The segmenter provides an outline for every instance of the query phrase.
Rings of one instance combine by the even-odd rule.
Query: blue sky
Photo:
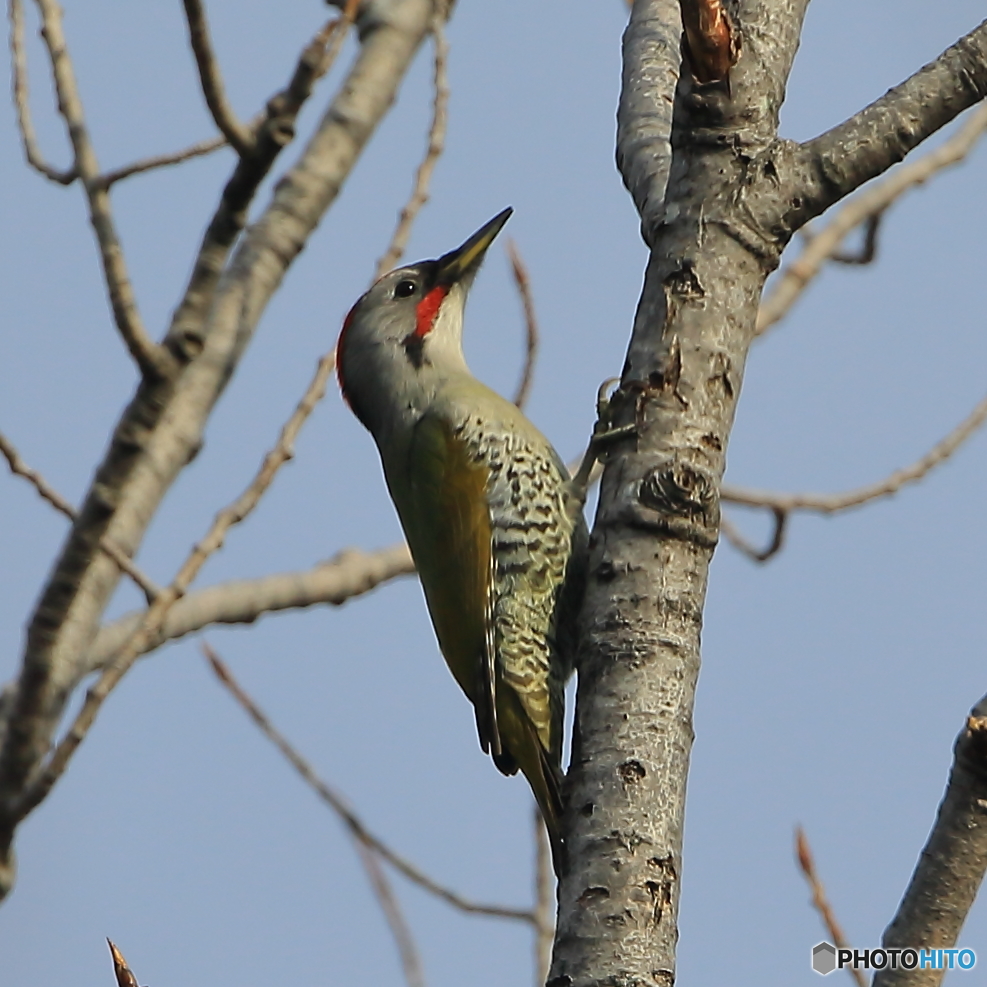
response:
[[[835,907],[854,946],[876,946],[931,826],[964,715],[987,689],[985,436],[978,435],[921,485],[840,518],[794,518],[783,555],[757,568],[724,544],[714,558],[707,609],[684,859],[679,972],[681,984],[755,978],[766,986],[811,983],[807,951],[823,934],[791,855],[793,825],[804,824]],[[103,936],[118,942],[143,984],[263,985],[285,976],[308,983],[400,983],[397,955],[344,832],[214,681],[192,639],[141,661],[111,698],[65,779],[19,832],[19,885],[0,913],[5,983],[95,987],[112,982]],[[516,209],[508,229],[529,264],[544,340],[528,413],[568,459],[581,450],[592,424],[596,386],[620,368],[646,257],[633,208],[612,162],[623,2],[459,3],[451,28],[449,141],[407,257],[440,255],[509,203]],[[885,220],[874,266],[826,270],[783,324],[752,351],[729,454],[729,481],[786,490],[840,490],[877,479],[921,456],[985,394],[984,223],[984,151],[902,200]],[[416,582],[404,579],[338,609],[324,607],[205,635],[273,719],[378,832],[438,879],[475,898],[520,905],[531,900],[530,796],[521,780],[502,778],[477,748],[470,709],[441,662]],[[79,190],[49,185],[24,167],[9,105],[1,104],[0,428],[63,495],[78,503],[135,378],[109,317]],[[138,562],[165,583],[217,511],[244,487],[371,274],[410,187],[430,115],[430,58],[425,52],[337,203],[292,268],[209,426],[204,451],[179,480],[151,528]],[[346,546],[382,547],[400,536],[370,439],[331,389],[263,504],[208,564],[198,584],[309,567]],[[66,2],[66,26],[98,155],[105,167],[183,146],[213,133],[197,84],[178,3]],[[983,18],[976,1],[885,3],[818,0],[810,9],[783,116],[783,135],[804,140],[851,114],[939,53]],[[166,325],[232,157],[229,151],[118,185],[113,200],[144,317],[155,335]],[[394,879],[421,948],[429,985],[530,983],[531,944],[527,928],[461,915]],[[299,50],[326,12],[316,4],[211,4],[210,18],[232,101],[246,119],[286,80]],[[26,620],[66,528],[23,482],[0,474],[0,674],[15,674]],[[476,374],[504,393],[514,389],[523,350],[522,318],[502,251],[493,249],[476,284],[467,318],[467,355]],[[44,150],[56,164],[68,161],[39,46],[31,41],[33,107]],[[987,910],[976,904],[961,942],[987,955]],[[338,68],[306,108],[298,130],[303,141],[340,76]],[[137,592],[123,584],[111,614],[137,606]],[[765,529],[759,516],[732,514],[754,537]]]

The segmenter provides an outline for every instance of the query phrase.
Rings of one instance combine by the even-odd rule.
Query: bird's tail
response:
[[[541,812],[549,836],[555,873],[560,879],[567,869],[566,845],[562,833],[563,800],[562,795],[563,776],[558,761],[558,754],[545,749],[534,726],[524,712],[519,699],[511,690],[503,689],[498,695],[498,709],[499,725],[503,746],[501,753],[493,755],[493,759],[500,772],[511,776],[520,770],[526,778]]]
[[[536,736],[532,736],[533,743],[537,745],[539,766],[537,780],[525,773],[537,801],[549,836],[554,870],[560,881],[568,868],[567,847],[564,840],[561,829],[563,808],[561,789],[561,773],[550,762],[548,753],[541,746]]]
[[[565,842],[562,833],[562,819],[563,811],[561,770],[553,762],[552,756],[542,745],[532,724],[523,717],[523,739],[520,744],[510,743],[512,731],[508,732],[508,749],[494,759],[497,766],[504,774],[513,775],[519,768],[528,782],[544,820],[550,841],[554,871],[560,879],[566,871],[568,862]]]

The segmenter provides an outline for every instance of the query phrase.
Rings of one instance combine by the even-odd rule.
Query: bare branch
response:
[[[349,806],[346,800],[320,779],[311,766],[274,727],[266,716],[238,684],[227,668],[205,644],[203,649],[216,675],[251,717],[260,730],[270,739],[303,778],[344,823],[354,838],[393,866],[413,883],[464,912],[523,921],[535,925],[535,917],[532,911],[474,903],[436,883],[368,830],[362,821]]]
[[[974,110],[952,137],[935,150],[894,170],[879,183],[850,199],[821,230],[813,231],[799,257],[783,267],[771,292],[762,302],[759,312],[756,333],[761,334],[785,316],[827,259],[833,259],[846,236],[862,222],[868,222],[879,216],[904,193],[926,181],[938,172],[962,161],[969,153],[987,128],[987,105]]]
[[[22,477],[32,484],[39,495],[63,515],[73,521],[77,519],[77,512],[62,496],[49,485],[42,475],[28,466],[15,448],[4,435],[0,432],[0,451],[6,459],[12,473]],[[126,573],[142,590],[150,604],[161,591],[160,587],[137,567],[121,548],[104,536],[98,543],[100,549],[110,557],[122,572]]]
[[[166,337],[169,348],[181,354],[184,361],[189,362],[201,352],[205,341],[205,325],[214,309],[215,295],[231,249],[244,228],[250,203],[281,151],[293,138],[297,116],[319,78],[328,70],[338,53],[350,24],[352,3],[348,3],[343,17],[324,26],[302,51],[288,85],[268,100],[265,111],[255,126],[254,149],[248,157],[240,159],[224,189],[220,203],[212,217],[199,250],[185,294],[174,315]],[[269,223],[276,208],[272,205],[264,214]]]
[[[729,13],[722,0],[680,0],[680,5],[690,67],[696,79],[703,84],[721,82],[728,78],[730,68],[737,62],[740,50],[740,41]]]
[[[59,111],[65,122],[74,152],[74,169],[84,184],[89,207],[90,219],[98,243],[105,281],[116,325],[129,351],[144,377],[165,377],[174,370],[174,360],[164,348],[155,344],[148,335],[141,319],[113,218],[107,190],[98,184],[99,166],[90,138],[71,60],[62,28],[61,10],[56,0],[36,0],[42,21],[42,35],[49,53]]]
[[[828,514],[859,506],[874,500],[894,494],[905,485],[920,480],[933,469],[947,460],[965,440],[971,436],[987,419],[987,397],[984,397],[960,424],[923,456],[908,467],[897,470],[881,481],[843,493],[831,494],[782,494],[724,485],[721,495],[723,501],[754,507],[764,507],[783,512],[799,510]]]
[[[219,136],[195,143],[181,151],[144,158],[122,167],[102,174],[94,180],[94,184],[106,189],[115,183],[136,174],[180,163],[196,157],[207,155],[228,145],[225,136]]]
[[[322,33],[325,45],[325,51],[321,62],[317,65],[315,79],[321,78],[328,72],[337,58],[350,27],[353,25],[360,8],[361,0],[345,0],[345,2],[337,4],[341,11],[341,17],[327,24]]]
[[[793,200],[783,195],[781,225],[793,231],[866,182],[879,175],[906,156],[908,152],[968,108],[987,97],[987,20],[943,52],[939,57],[849,119],[800,147],[794,159],[794,187],[799,191]]]
[[[444,149],[448,115],[449,88],[447,76],[448,46],[444,26],[449,15],[448,0],[435,0],[434,9],[429,28],[434,43],[433,100],[433,111],[425,155],[417,170],[413,192],[400,214],[399,219],[388,248],[378,262],[375,274],[375,280],[394,267],[405,251],[414,220],[428,199],[430,182],[436,164]]]
[[[24,20],[22,0],[9,0],[8,11],[10,26],[10,42],[12,73],[12,91],[24,153],[28,164],[50,180],[62,185],[70,184],[79,176],[74,165],[63,171],[50,166],[44,159],[40,151],[33,125],[30,108],[27,58],[24,45]]]
[[[623,57],[622,87],[618,106],[616,156],[619,170],[642,218],[642,234],[647,244],[653,241],[653,232],[661,222],[665,189],[671,157],[670,139],[673,101],[680,65],[679,41],[682,30],[680,11],[676,0],[649,0],[632,4],[629,22],[622,39]]]
[[[433,8],[428,0],[406,0],[380,9],[361,37],[357,57],[296,163],[280,179],[267,206],[244,233],[249,203],[291,134],[297,112],[332,52],[325,28],[303,52],[290,85],[269,102],[254,154],[238,161],[204,237],[185,295],[178,305],[164,343],[182,364],[178,377],[168,380],[144,379],[116,425],[108,451],[98,467],[76,522],[46,583],[28,626],[27,643],[18,682],[3,694],[13,696],[4,744],[0,752],[0,897],[9,891],[14,877],[10,845],[24,809],[23,792],[52,747],[52,738],[86,663],[86,652],[119,579],[119,569],[98,550],[98,539],[107,534],[128,553],[136,552],[156,507],[200,445],[206,421],[252,339],[260,317],[288,269],[335,198],[376,127],[390,106],[428,27]],[[195,359],[205,348],[208,359]]]
[[[895,916],[882,937],[883,947],[950,948],[955,944],[987,870],[987,828],[984,824],[984,808],[987,803],[987,699],[986,695],[973,709],[954,746],[954,759],[948,784],[932,830]],[[945,971],[926,970],[884,969],[874,976],[873,987],[938,987]]]
[[[796,858],[812,893],[812,903],[818,912],[835,946],[839,949],[847,949],[848,945],[842,930],[836,919],[821,882],[818,877],[810,847],[802,827],[797,827],[796,832]],[[853,967],[847,967],[850,973],[860,987],[867,987],[864,972]]]
[[[783,547],[789,512],[778,508],[772,508],[774,525],[771,538],[764,549],[758,549],[748,542],[738,529],[725,515],[721,517],[720,528],[721,532],[733,546],[753,561],[763,563],[767,561],[780,551]]]
[[[616,161],[624,182],[640,214],[642,237],[651,246],[663,215],[665,190],[671,158],[670,138],[673,102],[680,66],[681,16],[677,0],[637,0],[632,7],[629,21],[622,38],[623,65],[621,90],[617,113]]]
[[[412,935],[389,881],[380,864],[376,851],[351,830],[350,836],[396,943],[406,981],[410,987],[424,987],[424,977],[420,957]],[[203,641],[202,650],[214,672],[221,682],[248,713],[263,733],[285,753],[291,752],[290,760],[302,762],[311,771],[307,764],[273,727],[265,715],[236,681],[225,664],[208,644]]]
[[[275,574],[251,580],[230,581],[188,594],[174,604],[155,638],[147,641],[146,654],[168,641],[175,640],[214,624],[252,623],[267,613],[322,604],[340,605],[395,578],[414,573],[414,565],[406,544],[401,543],[372,552],[350,549],[343,550],[332,559],[307,571]],[[88,652],[83,674],[99,670],[107,664],[133,634],[143,618],[143,612],[132,612],[101,628]]]
[[[114,972],[118,987],[139,987],[136,976],[132,972],[123,955],[116,945],[107,938],[107,942],[110,950],[114,968]]]
[[[526,330],[526,347],[525,360],[520,380],[513,400],[517,407],[523,409],[526,405],[530,393],[539,345],[539,330],[531,291],[529,273],[512,238],[507,240],[507,249],[516,286],[523,305]]]
[[[424,975],[419,954],[409,927],[400,908],[400,906],[376,854],[357,838],[353,837],[354,846],[361,860],[397,946],[406,983],[411,987],[425,987]]]
[[[208,107],[215,123],[230,145],[242,156],[248,155],[253,148],[254,138],[250,131],[238,119],[227,99],[218,62],[213,51],[204,9],[200,0],[183,0],[191,46],[196,60],[202,90]]]
[[[156,637],[171,607],[183,595],[210,555],[221,547],[229,529],[247,517],[269,487],[277,471],[293,454],[294,442],[300,429],[324,393],[327,381],[334,367],[334,353],[329,353],[320,360],[314,377],[294,412],[283,428],[275,446],[265,457],[258,472],[249,486],[232,504],[220,511],[206,535],[194,548],[169,586],[158,595],[131,636],[121,650],[105,667],[96,683],[88,690],[83,705],[66,734],[58,744],[45,765],[35,772],[14,812],[15,819],[21,819],[42,801],[66,769],[71,758],[89,731],[103,703],[150,641]]]
[[[554,873],[551,860],[551,848],[543,816],[536,805],[533,814],[535,849],[535,906],[534,910],[535,924],[535,987],[544,987],[550,970],[555,927],[554,904]]]

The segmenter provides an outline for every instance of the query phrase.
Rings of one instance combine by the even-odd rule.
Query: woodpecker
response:
[[[525,774],[547,825],[557,874],[565,868],[565,849],[561,833],[561,762],[565,683],[572,669],[576,615],[585,580],[587,534],[581,499],[555,449],[518,408],[476,379],[467,367],[461,342],[466,298],[488,248],[513,211],[508,207],[450,253],[386,273],[358,300],[345,319],[336,350],[337,375],[344,399],[377,443],[386,482],[415,561],[438,642],[449,669],[473,705],[480,744],[504,775]]]

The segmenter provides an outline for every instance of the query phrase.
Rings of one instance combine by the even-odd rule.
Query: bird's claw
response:
[[[633,423],[615,427],[611,425],[612,411],[611,405],[614,396],[619,389],[620,378],[613,377],[604,381],[598,390],[597,399],[597,417],[589,443],[579,468],[572,481],[576,499],[581,507],[585,500],[592,478],[593,471],[598,461],[602,459],[604,449],[614,442],[638,434],[638,425]]]
[[[612,403],[614,395],[619,391],[620,379],[613,377],[605,380],[598,389],[597,400],[597,417],[590,443],[590,447],[599,459],[603,447],[611,442],[637,434],[638,428],[636,422],[616,427],[612,426]]]

